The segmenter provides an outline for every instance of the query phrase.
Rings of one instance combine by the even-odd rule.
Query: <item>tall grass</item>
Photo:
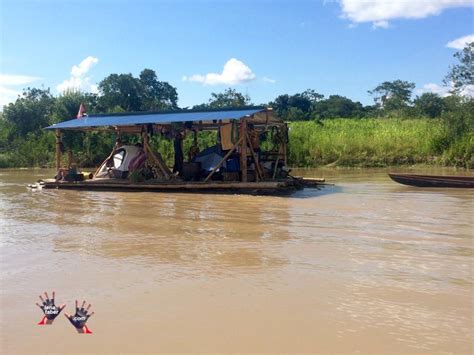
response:
[[[339,166],[378,167],[394,165],[431,164],[457,166],[474,169],[474,135],[471,129],[464,129],[462,134],[454,135],[450,133],[450,127],[439,119],[391,119],[329,119],[319,123],[315,121],[299,121],[290,124],[289,161],[291,166],[311,167],[324,165]],[[54,166],[54,133],[42,131],[36,135],[32,133],[23,141],[13,145],[8,149],[0,151],[0,168],[38,166]],[[83,166],[94,166],[99,164],[110,152],[114,143],[114,135],[94,131],[78,138],[73,150],[78,161]],[[173,165],[173,142],[156,136],[152,140],[152,145],[158,150],[169,165]],[[216,143],[216,132],[199,133],[198,144],[201,150]],[[192,135],[188,135],[184,141],[184,150],[186,153],[192,144]],[[132,144],[139,140],[138,136],[128,139],[122,137],[125,143]],[[73,137],[70,142],[65,142],[69,148]]]
[[[438,155],[443,154],[437,150],[434,143],[441,140],[445,133],[444,126],[440,120],[428,119],[416,119],[406,120],[405,119],[338,119],[326,120],[319,123],[314,121],[298,122],[290,124],[289,160],[292,165],[301,166],[335,165],[340,166],[361,166],[372,167],[393,165],[440,162]]]

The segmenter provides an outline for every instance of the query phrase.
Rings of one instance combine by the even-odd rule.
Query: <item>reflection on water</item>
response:
[[[89,253],[112,259],[124,258],[133,263],[151,264],[166,263],[179,263],[183,266],[192,265],[193,269],[204,268],[201,272],[223,272],[215,266],[269,267],[283,264],[286,260],[279,255],[277,248],[263,248],[264,243],[273,244],[287,240],[289,219],[287,208],[288,200],[282,199],[276,201],[278,205],[268,205],[257,197],[212,195],[172,194],[80,192],[62,191],[24,192],[21,198],[26,205],[31,203],[34,207],[26,209],[22,206],[9,206],[7,214],[14,214],[15,218],[28,224],[51,223],[46,229],[51,229],[50,240],[53,244],[53,251]],[[32,238],[44,238],[44,235],[36,235]],[[32,208],[38,211],[31,215]],[[16,208],[24,210],[16,212]]]
[[[102,319],[125,303],[134,311],[124,316],[128,322],[140,322],[140,329],[167,328],[165,334],[147,337],[133,352],[151,351],[159,343],[163,351],[321,351],[472,352],[473,316],[473,192],[463,189],[418,189],[393,183],[383,170],[302,170],[294,173],[316,177],[323,176],[337,185],[320,190],[305,190],[288,197],[69,191],[59,190],[27,191],[24,185],[51,174],[50,171],[0,171],[0,207],[2,284],[12,285],[2,292],[2,308],[17,308],[24,302],[30,302],[41,289],[50,285],[65,293],[82,292],[109,303],[102,305]],[[32,351],[48,340],[35,337],[36,329],[32,328],[25,335],[14,314],[4,310],[1,320],[3,342],[9,350]],[[148,317],[151,301],[161,296],[160,321]],[[78,352],[125,350],[122,339],[113,347],[77,348]],[[111,337],[120,333],[121,327],[110,334],[104,321],[102,330]],[[139,304],[127,304],[130,297],[141,299]],[[31,309],[24,309],[23,317],[31,319]],[[226,329],[227,319],[233,319],[233,329]],[[55,352],[67,350],[59,342]],[[207,313],[204,319],[195,312]],[[46,274],[56,282],[50,283]]]

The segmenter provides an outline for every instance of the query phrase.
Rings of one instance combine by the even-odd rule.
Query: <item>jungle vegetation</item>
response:
[[[311,88],[295,95],[283,94],[262,105],[272,107],[278,116],[289,122],[290,132],[289,156],[291,166],[304,166],[336,165],[343,166],[381,166],[424,163],[474,168],[474,101],[473,97],[474,79],[473,57],[474,43],[470,43],[461,51],[455,54],[457,63],[450,68],[444,80],[446,86],[450,88],[450,94],[443,97],[430,91],[414,97],[415,83],[402,80],[386,81],[368,91],[374,98],[374,105],[365,105],[340,95],[324,96]],[[48,88],[26,88],[16,101],[5,106],[0,114],[0,167],[51,167],[54,160],[54,134],[42,128],[75,117],[82,102],[86,107],[88,114],[172,110],[178,110],[178,92],[172,85],[158,79],[156,72],[145,68],[136,78],[131,74],[110,74],[99,83],[97,94],[70,91],[54,96]],[[66,132],[64,138],[65,145],[76,152],[78,162],[84,166],[95,166],[109,154],[115,138],[110,133],[98,132]],[[211,109],[244,107],[254,105],[250,97],[230,88],[222,92],[212,94],[208,102],[197,105],[192,109]],[[155,137],[153,142],[167,160],[172,160],[172,143]],[[213,144],[215,137],[211,134],[201,134],[198,141],[202,148]]]

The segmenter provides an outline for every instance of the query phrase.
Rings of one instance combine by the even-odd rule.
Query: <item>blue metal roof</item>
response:
[[[197,111],[184,112],[156,113],[128,113],[120,114],[98,115],[85,116],[85,117],[62,122],[46,127],[46,129],[75,129],[110,126],[125,126],[149,124],[167,124],[176,122],[199,121],[205,121],[239,119],[243,117],[252,115],[266,110],[263,108],[251,108],[253,109],[210,111],[205,111],[201,112]]]

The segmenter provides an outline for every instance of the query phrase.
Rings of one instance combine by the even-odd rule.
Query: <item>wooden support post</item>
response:
[[[240,124],[240,136],[245,139],[241,140],[240,155],[240,159],[241,181],[243,182],[247,182],[247,140],[243,137],[246,137],[247,133],[247,123],[246,118],[242,118]]]
[[[276,174],[277,169],[279,160],[279,155],[277,155],[277,160],[276,158],[273,174],[272,179],[275,180]]]
[[[100,165],[95,171],[93,174],[93,178],[95,178],[100,171],[101,171],[103,166],[106,165],[115,154],[117,148],[116,143],[113,148],[111,153],[110,154]]]
[[[164,162],[159,152],[154,152],[149,143],[149,137],[147,133],[143,131],[142,135],[142,139],[145,152],[150,160],[154,161],[153,162],[160,171],[163,176],[167,179],[170,179],[172,174]]]
[[[288,127],[286,123],[285,122],[284,129],[285,129],[284,134],[283,149],[284,163],[286,167],[287,165],[287,147],[286,138],[287,138],[289,133],[288,131]]]
[[[61,131],[58,129],[55,130],[56,140],[56,169],[58,172],[61,167],[61,143],[62,145],[61,138]]]
[[[257,183],[259,179],[263,181],[264,180],[264,176],[262,171],[261,170],[259,163],[257,154],[254,152],[253,148],[252,143],[248,134],[248,131],[246,135],[246,136],[249,147],[252,157],[254,161],[256,174],[256,179]]]

